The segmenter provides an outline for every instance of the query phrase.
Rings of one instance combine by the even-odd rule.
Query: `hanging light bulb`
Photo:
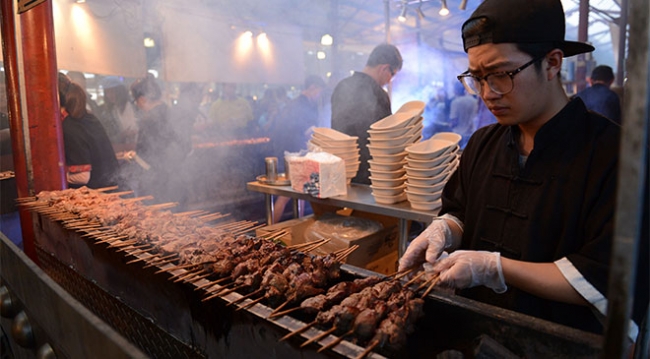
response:
[[[467,0],[461,0],[461,2],[459,6],[459,9],[462,10],[466,10],[467,2]]]
[[[406,6],[406,2],[403,2],[402,7],[402,9],[400,14],[398,17],[398,21],[403,23],[404,22],[406,21],[406,12],[407,8]]]
[[[439,10],[439,15],[443,16],[447,16],[450,13],[446,3],[446,0],[441,0],[442,5],[440,11]]]
[[[333,44],[333,39],[331,35],[329,34],[324,34],[321,38],[321,44],[327,46],[329,46]]]

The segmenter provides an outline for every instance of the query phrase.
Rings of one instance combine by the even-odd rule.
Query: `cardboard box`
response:
[[[286,230],[286,233],[280,237],[274,238],[274,239],[282,241],[285,245],[289,246],[293,244],[292,237],[292,228],[298,224],[302,222],[310,220],[314,216],[310,215],[304,217],[288,220],[282,222],[276,223],[272,225],[266,226],[256,230],[256,236],[261,237],[265,237],[273,233],[277,233],[283,230]]]
[[[384,228],[375,233],[360,238],[332,241],[311,252],[317,254],[326,255],[335,251],[358,245],[359,247],[346,258],[345,263],[379,272],[379,273],[390,274],[394,273],[397,261],[398,239],[397,227],[392,225],[388,227],[384,224]],[[311,216],[310,218],[295,225],[291,230],[292,244],[306,243],[305,233],[317,218]]]

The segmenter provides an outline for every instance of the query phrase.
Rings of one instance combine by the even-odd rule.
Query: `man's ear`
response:
[[[547,66],[546,67],[546,72],[547,80],[552,80],[561,73],[562,64],[563,58],[563,52],[558,49],[554,49],[547,54],[546,59]]]

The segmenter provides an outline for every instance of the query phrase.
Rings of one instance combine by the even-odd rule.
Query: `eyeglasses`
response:
[[[547,55],[544,55],[533,59],[525,64],[511,71],[507,71],[490,73],[481,77],[470,74],[469,70],[456,77],[463,84],[468,93],[475,95],[481,93],[482,80],[484,80],[492,91],[498,94],[503,95],[510,93],[514,87],[514,76],[536,62],[544,58]]]

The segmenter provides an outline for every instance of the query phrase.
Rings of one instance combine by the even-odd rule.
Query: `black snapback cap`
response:
[[[463,42],[465,52],[472,47],[487,43],[554,43],[556,47],[561,49],[566,57],[588,52],[594,51],[594,47],[586,43],[569,41],[565,41],[565,14],[560,0],[484,0],[462,26]],[[474,24],[478,21],[482,23],[483,32],[466,36],[466,28],[470,23]]]

